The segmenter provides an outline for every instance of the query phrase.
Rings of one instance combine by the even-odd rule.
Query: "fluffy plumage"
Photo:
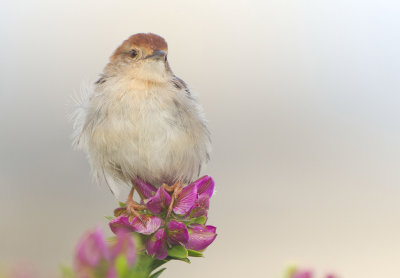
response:
[[[116,49],[99,80],[95,83],[92,94],[80,104],[76,111],[74,144],[78,147],[86,150],[94,173],[98,176],[104,176],[115,193],[116,189],[113,184],[130,183],[133,178],[138,177],[158,187],[163,183],[171,184],[178,181],[185,183],[192,181],[198,176],[201,168],[208,159],[210,150],[210,141],[209,134],[201,108],[195,97],[190,93],[185,83],[173,74],[167,60],[167,44],[162,37],[150,33],[133,35]]]

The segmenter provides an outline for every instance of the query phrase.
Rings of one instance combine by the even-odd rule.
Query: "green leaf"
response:
[[[185,258],[183,259],[180,260],[189,264],[191,263],[190,259],[188,258]]]
[[[188,252],[188,256],[193,257],[204,257],[203,254],[202,252],[201,254],[201,252],[189,249],[187,250]]]
[[[192,219],[193,222],[191,223],[195,223],[203,225],[205,224],[207,220],[206,216],[202,216]]]
[[[181,258],[179,259],[187,258],[188,256],[188,251],[184,246],[180,245],[176,245],[169,249],[168,250],[168,256],[175,258]]]
[[[166,268],[163,268],[161,269],[150,276],[149,278],[158,278],[162,273],[162,272],[166,270]]]
[[[190,259],[188,258],[177,258],[167,257],[167,259],[173,260],[177,260],[185,262],[189,264],[191,263]]]
[[[152,271],[161,266],[162,265],[163,265],[169,261],[169,259],[159,260],[155,259],[151,264],[150,267],[151,271]]]
[[[145,254],[140,254],[137,258],[134,268],[129,271],[129,275],[125,276],[127,277],[132,278],[149,278],[150,274],[153,271],[150,267],[153,261],[153,258]]]
[[[128,270],[128,263],[126,257],[124,255],[120,255],[116,258],[115,262],[115,266],[118,274],[118,277],[124,277],[126,274]]]
[[[110,221],[114,219],[114,217],[112,216],[104,216],[106,219]]]
[[[122,207],[126,207],[126,204],[122,202],[119,202],[119,206]]]

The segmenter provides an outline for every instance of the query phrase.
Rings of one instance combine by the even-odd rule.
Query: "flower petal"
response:
[[[204,193],[208,195],[209,199],[213,195],[215,184],[214,180],[209,176],[206,175],[197,180],[192,183],[196,185],[197,189],[199,195]]]
[[[129,232],[135,231],[134,230],[134,229],[129,221],[129,219],[126,215],[122,215],[120,216],[115,218],[109,222],[109,226],[113,233],[117,235],[118,231],[123,230]]]
[[[195,204],[195,203],[197,196],[197,188],[194,182],[184,188],[182,191],[178,196],[173,208],[173,211],[177,214],[182,215],[187,213],[192,209]]]
[[[154,216],[141,215],[142,222],[138,217],[134,217],[133,221],[130,224],[135,232],[136,232],[147,235],[154,233],[161,225],[162,223],[163,222],[161,218]]]
[[[333,274],[329,274],[325,277],[328,278],[335,278],[337,277]]]
[[[118,278],[117,273],[117,272],[114,266],[111,266],[107,271],[106,278]]]
[[[142,199],[146,199],[149,198],[154,195],[154,194],[157,190],[154,186],[146,182],[139,178],[136,178],[134,181],[135,187]]]
[[[173,220],[168,224],[168,241],[171,245],[186,244],[189,238],[188,230],[187,229],[185,224],[184,223]]]
[[[207,193],[203,193],[199,195],[197,201],[196,199],[195,205],[192,210],[190,216],[195,218],[198,217],[203,216],[207,216],[209,207],[209,197]]]
[[[117,234],[121,230],[128,232],[136,232],[147,235],[153,233],[160,227],[162,223],[162,219],[158,218],[159,217],[153,216],[141,215],[141,220],[137,217],[133,218],[132,222],[129,221],[129,217],[122,215],[122,216],[115,218],[109,222],[109,226],[113,233]]]
[[[299,271],[294,273],[292,278],[312,278],[312,272],[310,271]]]
[[[159,229],[152,237],[150,237],[146,243],[146,249],[147,251],[150,256],[154,256],[154,255],[160,260],[165,259],[167,256],[166,234],[166,231],[163,229]]]
[[[155,195],[146,200],[146,206],[148,210],[154,214],[160,214],[164,209],[168,208],[169,205],[171,201],[171,197],[170,196],[166,190],[160,187],[157,191]]]
[[[126,207],[118,207],[120,208],[116,208],[114,211],[114,216],[117,217],[122,215],[126,213]]]
[[[114,259],[120,255],[124,254],[130,267],[134,265],[136,258],[136,248],[131,234],[123,230],[119,230],[117,233],[117,236],[115,244],[111,247],[111,257]]]
[[[76,249],[75,261],[77,269],[89,266],[90,267],[94,267],[98,264],[103,260],[109,260],[110,256],[107,244],[106,243],[104,232],[100,228],[96,228],[94,231],[89,233],[82,238],[79,242]]]
[[[206,226],[198,224],[192,224],[189,228],[189,239],[185,246],[188,249],[196,250],[197,251],[202,250],[209,246],[215,239],[217,235],[216,232],[216,227],[212,226]]]

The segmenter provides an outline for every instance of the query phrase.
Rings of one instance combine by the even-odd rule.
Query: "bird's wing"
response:
[[[191,95],[190,91],[187,85],[183,80],[176,76],[174,76],[174,79],[173,77],[172,82],[175,88],[182,90],[184,90],[187,94],[188,96],[192,96]]]

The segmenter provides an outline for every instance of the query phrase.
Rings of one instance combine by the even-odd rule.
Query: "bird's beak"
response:
[[[146,59],[151,58],[151,59],[155,59],[159,60],[164,59],[166,58],[167,54],[165,51],[159,50],[154,50],[152,54],[147,56],[146,55]]]

